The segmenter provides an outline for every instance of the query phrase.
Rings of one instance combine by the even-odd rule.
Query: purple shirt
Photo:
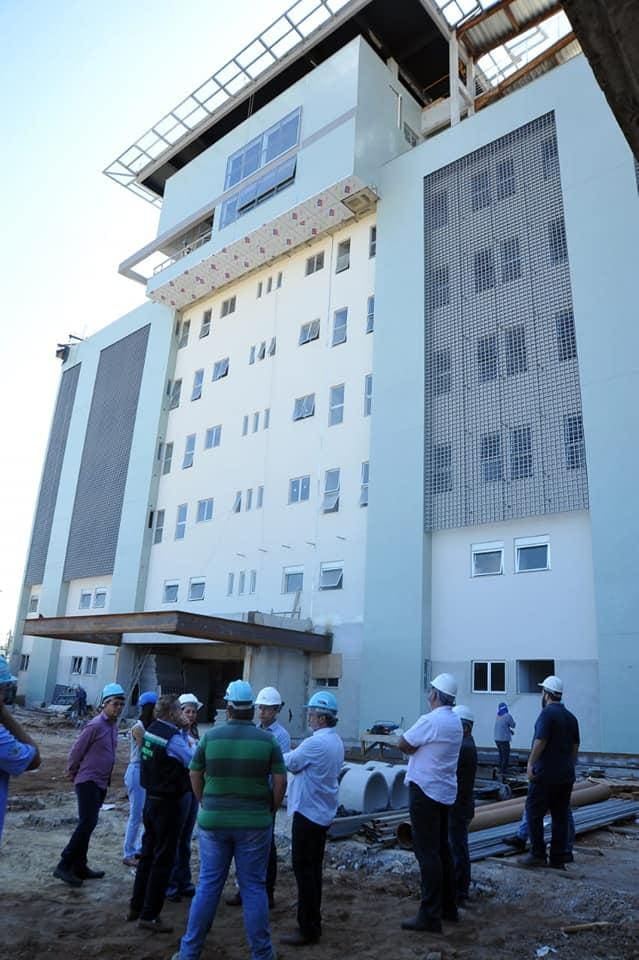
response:
[[[117,722],[108,720],[103,712],[87,724],[70,751],[67,768],[74,776],[74,784],[90,781],[94,782],[102,789],[107,790],[116,757],[117,737]]]

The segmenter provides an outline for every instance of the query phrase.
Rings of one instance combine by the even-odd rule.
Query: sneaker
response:
[[[84,880],[76,875],[70,870],[61,865],[58,865],[53,872],[53,876],[73,887],[81,887]]]
[[[521,858],[516,862],[521,866],[529,868],[545,867],[547,864],[546,859],[535,855],[532,852]]]
[[[168,934],[174,932],[173,926],[164,923],[164,921],[159,917],[150,920],[146,919],[138,919],[138,928],[151,931],[151,932]]]
[[[502,843],[508,846],[513,848],[518,851],[522,852],[526,850],[527,846],[526,841],[521,838],[517,835],[512,835],[502,839]]]

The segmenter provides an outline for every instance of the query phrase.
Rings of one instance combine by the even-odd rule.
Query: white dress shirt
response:
[[[338,777],[344,761],[344,745],[334,727],[324,727],[316,730],[296,748],[284,754],[284,761],[287,768],[294,776],[289,779],[287,810],[290,816],[297,811],[310,820],[322,826],[328,826],[334,818],[338,807]]]
[[[418,750],[409,756],[406,782],[413,782],[428,796],[435,801],[449,806],[455,802],[457,789],[457,763],[463,736],[462,723],[450,706],[441,706],[428,713],[421,716],[412,727],[403,734],[405,740]]]

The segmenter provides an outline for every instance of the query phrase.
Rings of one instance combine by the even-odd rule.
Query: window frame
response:
[[[507,660],[471,660],[471,692],[475,694],[502,695],[507,693]],[[475,673],[475,667],[484,664],[487,666],[487,678],[486,689],[482,689],[477,687],[475,682],[476,678]],[[492,679],[493,666],[503,666],[504,676],[503,688],[493,686]]]
[[[322,250],[306,259],[305,276],[309,276],[323,269],[325,264],[325,251]]]
[[[365,330],[366,335],[374,331],[375,310],[375,294],[370,294],[367,299],[367,306]]]
[[[319,340],[320,334],[320,319],[317,319],[301,324],[298,340],[298,347],[314,341]]]
[[[303,475],[289,479],[288,506],[304,502],[310,501],[310,483],[311,479],[310,475]],[[306,496],[303,496],[304,492],[306,492]],[[294,495],[296,491],[298,495]]]
[[[196,515],[195,523],[203,523],[210,522],[214,516],[214,498],[212,497],[197,500]]]
[[[302,593],[304,588],[304,569],[303,565],[283,566],[282,573],[282,585],[281,594],[293,594]],[[295,576],[301,577],[300,585],[292,589],[289,588],[289,577],[297,577]]]
[[[86,656],[84,668],[84,672],[85,676],[97,676],[98,656]]]
[[[201,325],[199,335],[199,339],[202,339],[210,335],[212,319],[212,309],[208,309],[204,310],[201,322]]]
[[[188,434],[185,439],[185,445],[182,466],[182,470],[193,468],[196,445],[196,434]]]
[[[169,405],[169,410],[177,409],[179,406],[181,397],[182,379],[180,378],[173,381],[170,388]]]
[[[566,470],[572,471],[586,468],[586,453],[582,411],[564,414],[563,419],[564,465]],[[575,435],[575,426],[579,427]]]
[[[365,375],[364,380],[363,412],[363,417],[369,417],[372,413],[373,391],[373,375],[372,372]]]
[[[188,319],[183,321],[180,328],[177,349],[185,348],[188,344],[190,332],[190,319]]]
[[[162,604],[170,604],[177,603],[179,599],[179,581],[169,580],[165,580],[163,584],[162,599]],[[175,597],[168,597],[168,591],[175,589]]]
[[[376,229],[376,223],[369,228],[369,233],[368,256],[370,260],[376,257],[376,244],[377,238]]]
[[[218,424],[206,429],[205,438],[204,449],[213,449],[220,446],[221,444],[222,425]]]
[[[548,571],[552,570],[551,563],[550,537],[547,535],[527,537],[521,537],[513,539],[513,550],[514,554],[513,563],[513,573],[518,574],[535,573]],[[528,549],[542,546],[546,548],[546,565],[538,567],[522,569],[520,565],[520,551]]]
[[[220,317],[225,317],[235,312],[236,311],[237,299],[236,295],[232,295],[232,296],[224,300],[221,305],[220,312]]]
[[[190,401],[192,402],[201,398],[205,373],[204,367],[195,371]]]
[[[337,243],[335,273],[338,274],[347,271],[350,267],[351,239],[349,237]]]
[[[229,370],[229,356],[226,357],[214,362],[212,376],[212,382],[218,381],[228,376]]]
[[[333,320],[331,336],[331,348],[343,343],[347,342],[348,334],[348,307],[341,307],[333,312]]]
[[[345,383],[334,385],[329,388],[329,400],[328,423],[329,427],[336,425],[342,424],[344,420],[345,396]],[[341,390],[341,400],[339,395]]]
[[[534,476],[534,458],[532,425],[527,424],[509,427],[509,474],[511,482],[529,479]],[[521,440],[526,437],[526,444],[522,445]]]
[[[28,613],[32,614],[38,612],[39,599],[39,595],[35,594],[31,594],[29,599],[28,608]]]
[[[155,514],[155,518],[152,544],[154,545],[162,543],[163,537],[163,532],[165,524],[166,514],[165,509],[158,509]]]
[[[187,600],[191,602],[197,602],[205,599],[206,589],[206,578],[201,576],[197,577],[189,577],[189,584],[187,596]],[[193,596],[194,588],[202,587],[200,596]]]
[[[167,442],[164,446],[164,450],[161,474],[166,475],[170,474],[174,449],[174,442]]]
[[[360,473],[360,486],[359,507],[367,507],[369,502],[370,467],[370,461],[362,461]]]
[[[343,581],[344,565],[343,561],[329,561],[327,562],[321,562],[318,583],[318,591],[330,591],[343,589]],[[336,579],[334,584],[323,582],[326,575],[333,573],[340,573]]]
[[[315,415],[315,392],[294,399],[293,421],[298,421],[310,418]]]
[[[486,542],[472,543],[470,551],[470,576],[472,579],[493,576],[504,576],[504,541],[488,541]],[[477,570],[475,562],[475,557],[498,553],[500,554],[499,570],[489,571],[481,571]]]
[[[84,657],[81,655],[73,655],[71,658],[71,664],[70,671],[71,675],[81,675]]]
[[[330,468],[325,471],[324,477],[323,492],[321,512],[324,514],[330,514],[339,512],[341,487],[341,468]]]
[[[95,609],[106,609],[107,601],[108,592],[106,588],[98,587],[93,590],[93,598],[92,607]],[[98,600],[100,597],[100,603]]]
[[[188,503],[180,503],[176,509],[176,519],[174,535],[174,541],[185,540],[186,526],[188,518]]]
[[[81,590],[78,602],[78,609],[83,610],[90,609],[91,607],[93,596],[93,590]]]

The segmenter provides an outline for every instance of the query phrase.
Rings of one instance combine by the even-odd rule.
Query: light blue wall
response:
[[[367,726],[377,713],[411,722],[423,708],[422,673],[429,649],[429,537],[423,534],[423,294],[423,177],[549,111],[555,109],[581,378],[590,492],[601,686],[601,750],[636,751],[630,706],[635,695],[639,670],[639,596],[633,562],[639,535],[639,513],[636,507],[639,422],[639,328],[635,294],[637,253],[639,249],[639,205],[631,155],[584,58],[580,56],[388,164],[379,179],[375,347],[375,413],[372,424],[364,661],[362,675],[362,726]]]

